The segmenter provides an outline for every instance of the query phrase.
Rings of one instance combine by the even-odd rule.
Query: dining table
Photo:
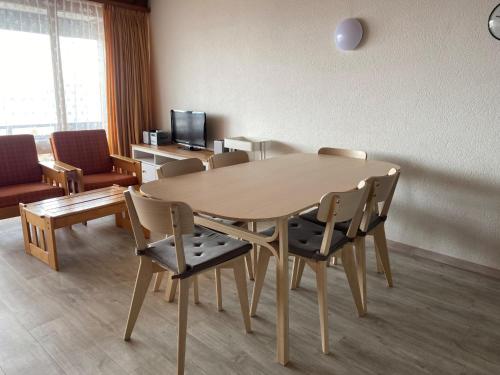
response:
[[[321,198],[326,193],[347,191],[356,187],[360,181],[373,177],[387,174],[390,169],[395,168],[399,170],[399,166],[385,161],[355,159],[343,157],[305,153],[294,153],[230,166],[158,180],[143,184],[140,189],[144,195],[168,201],[183,202],[189,205],[195,214],[195,223],[202,226],[240,238],[256,245],[268,248],[276,257],[276,357],[279,364],[286,365],[289,360],[289,277],[288,254],[288,219],[293,216],[318,205]],[[255,230],[229,225],[213,217],[252,223],[265,222],[273,223],[275,229],[272,235],[259,234]]]

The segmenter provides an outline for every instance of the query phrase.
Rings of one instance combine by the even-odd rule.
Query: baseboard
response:
[[[500,280],[500,269],[497,269],[478,264],[468,261],[437,253],[432,251],[419,248],[409,245],[394,241],[388,240],[388,246],[390,250],[401,254],[413,256],[431,260],[464,270],[472,272]]]

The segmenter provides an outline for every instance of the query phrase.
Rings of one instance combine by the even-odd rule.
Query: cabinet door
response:
[[[144,163],[143,161],[142,166],[142,179],[144,183],[147,182],[153,181],[157,179],[156,171],[157,167],[156,165],[152,164]]]

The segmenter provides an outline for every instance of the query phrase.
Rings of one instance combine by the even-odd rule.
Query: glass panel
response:
[[[45,34],[24,32],[0,29],[0,50],[11,52],[4,54],[0,60],[0,115],[0,129],[4,130],[7,134],[30,133],[37,135],[47,135],[47,131],[43,129],[49,125],[53,126],[57,121],[50,41],[49,36]]]
[[[55,130],[64,130],[106,128],[107,122],[105,90],[105,65],[102,5],[78,0],[0,0],[0,50],[2,54],[0,62],[0,135],[28,133],[34,134],[40,150],[46,152],[49,148],[48,137]]]
[[[104,119],[102,110],[101,83],[99,60],[98,41],[89,39],[61,37],[60,42],[64,87],[67,121],[70,129],[83,126],[83,128],[102,128]]]

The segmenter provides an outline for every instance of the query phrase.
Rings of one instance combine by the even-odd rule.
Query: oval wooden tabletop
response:
[[[363,160],[332,156],[300,153],[293,154],[216,169],[149,182],[142,185],[141,190],[145,195],[164,200],[185,202],[192,207],[193,211],[223,218],[253,221],[268,220],[291,215],[313,206],[318,203],[321,197],[328,192],[340,192],[354,188],[360,181],[370,177],[384,175],[392,168],[400,169],[398,165],[386,162],[373,160]]]

